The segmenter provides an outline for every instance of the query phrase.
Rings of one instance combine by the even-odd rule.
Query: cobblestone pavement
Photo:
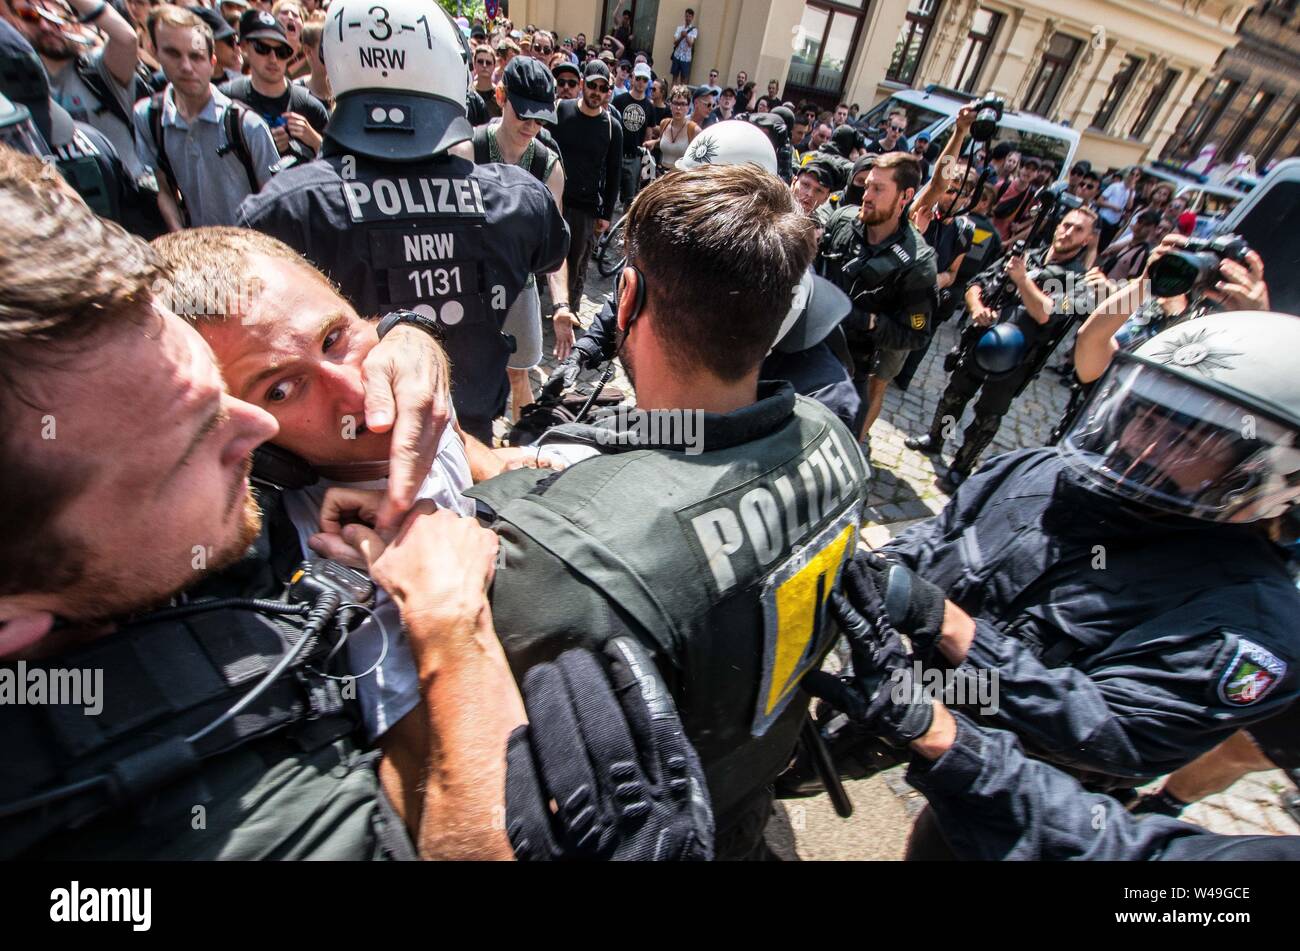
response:
[[[927,428],[947,380],[941,362],[958,337],[954,320],[941,326],[907,393],[892,387],[887,391],[881,415],[871,433],[870,449],[873,477],[864,536],[875,547],[911,521],[940,512],[949,497],[936,484],[961,439],[961,432],[973,417],[973,401],[946,447],[942,461],[905,448],[902,440]],[[902,767],[845,785],[856,811],[849,820],[838,818],[825,796],[777,802],[768,832],[768,843],[781,858],[809,860],[902,859],[911,823],[924,805],[923,797],[904,783]],[[1279,793],[1292,787],[1285,775],[1279,770],[1248,775],[1223,793],[1208,798],[1186,810],[1185,819],[1226,834],[1300,834],[1300,827],[1278,804]],[[1017,398],[984,458],[1009,450],[1043,445],[1066,405],[1068,391],[1048,369]],[[594,266],[590,268],[578,318],[585,324],[596,314],[605,295],[613,291],[613,280],[601,278]],[[533,379],[538,386],[555,365],[550,320],[545,327],[544,361]],[[611,384],[630,394],[632,389],[620,367]],[[549,301],[543,298],[543,313],[549,313]],[[590,382],[598,375],[590,372],[582,380]]]

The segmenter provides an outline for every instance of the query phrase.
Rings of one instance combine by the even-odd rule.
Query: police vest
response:
[[[764,432],[747,433],[744,440],[716,446],[707,437],[699,455],[613,444],[609,432],[590,426],[561,427],[549,436],[596,443],[604,452],[558,473],[524,469],[504,474],[466,492],[484,504],[500,536],[502,553],[492,593],[493,620],[517,674],[572,645],[594,645],[629,630],[655,651],[706,771],[721,834],[732,816],[787,765],[805,713],[807,696],[797,689],[802,675],[819,664],[837,634],[825,605],[858,541],[869,471],[853,438],[827,409],[779,384],[794,411]]]
[[[23,695],[0,705],[0,728],[5,736],[7,767],[0,776],[0,856],[111,858],[413,857],[404,829],[378,791],[373,754],[360,748],[360,714],[339,683],[319,670],[330,643],[307,644],[298,662],[234,718],[211,730],[204,730],[253,691],[303,633],[303,618],[247,609],[230,606],[172,616],[159,611],[73,651],[39,662],[6,664],[0,674]],[[263,533],[243,560],[186,593],[192,604],[212,598],[279,600],[288,586],[281,580],[300,558],[297,541],[274,493],[265,493]]]

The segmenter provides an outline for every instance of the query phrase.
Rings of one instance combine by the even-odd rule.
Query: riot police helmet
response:
[[[469,49],[462,32],[435,0],[387,0],[382,4],[345,0],[334,0],[329,4],[320,52],[327,66],[336,104],[324,135],[346,151],[384,160],[402,162],[425,160],[473,137],[466,114],[466,98],[470,82]]]
[[[995,325],[987,330],[977,341],[973,357],[976,366],[983,372],[990,375],[1008,373],[1020,365],[1026,349],[1026,341],[1023,331],[1013,323],[1008,322]]]
[[[1212,522],[1241,523],[1282,515],[1300,498],[1300,383],[1292,361],[1300,346],[1300,317],[1270,312],[1230,312],[1188,321],[1158,333],[1132,353],[1119,352],[1061,445],[1065,459],[1097,487],[1147,507]]]

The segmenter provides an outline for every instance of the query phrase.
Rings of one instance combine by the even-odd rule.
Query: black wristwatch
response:
[[[409,324],[424,331],[440,342],[444,339],[443,327],[439,322],[408,310],[397,310],[390,312],[381,318],[377,326],[378,337],[382,340],[385,335],[396,326],[400,324]]]

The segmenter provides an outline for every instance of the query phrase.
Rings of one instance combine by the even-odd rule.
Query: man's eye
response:
[[[278,383],[268,391],[266,398],[268,403],[281,403],[287,401],[296,391],[298,387],[298,380],[286,380]]]
[[[334,330],[324,338],[322,345],[322,352],[329,352],[341,338],[343,334],[342,330]]]

